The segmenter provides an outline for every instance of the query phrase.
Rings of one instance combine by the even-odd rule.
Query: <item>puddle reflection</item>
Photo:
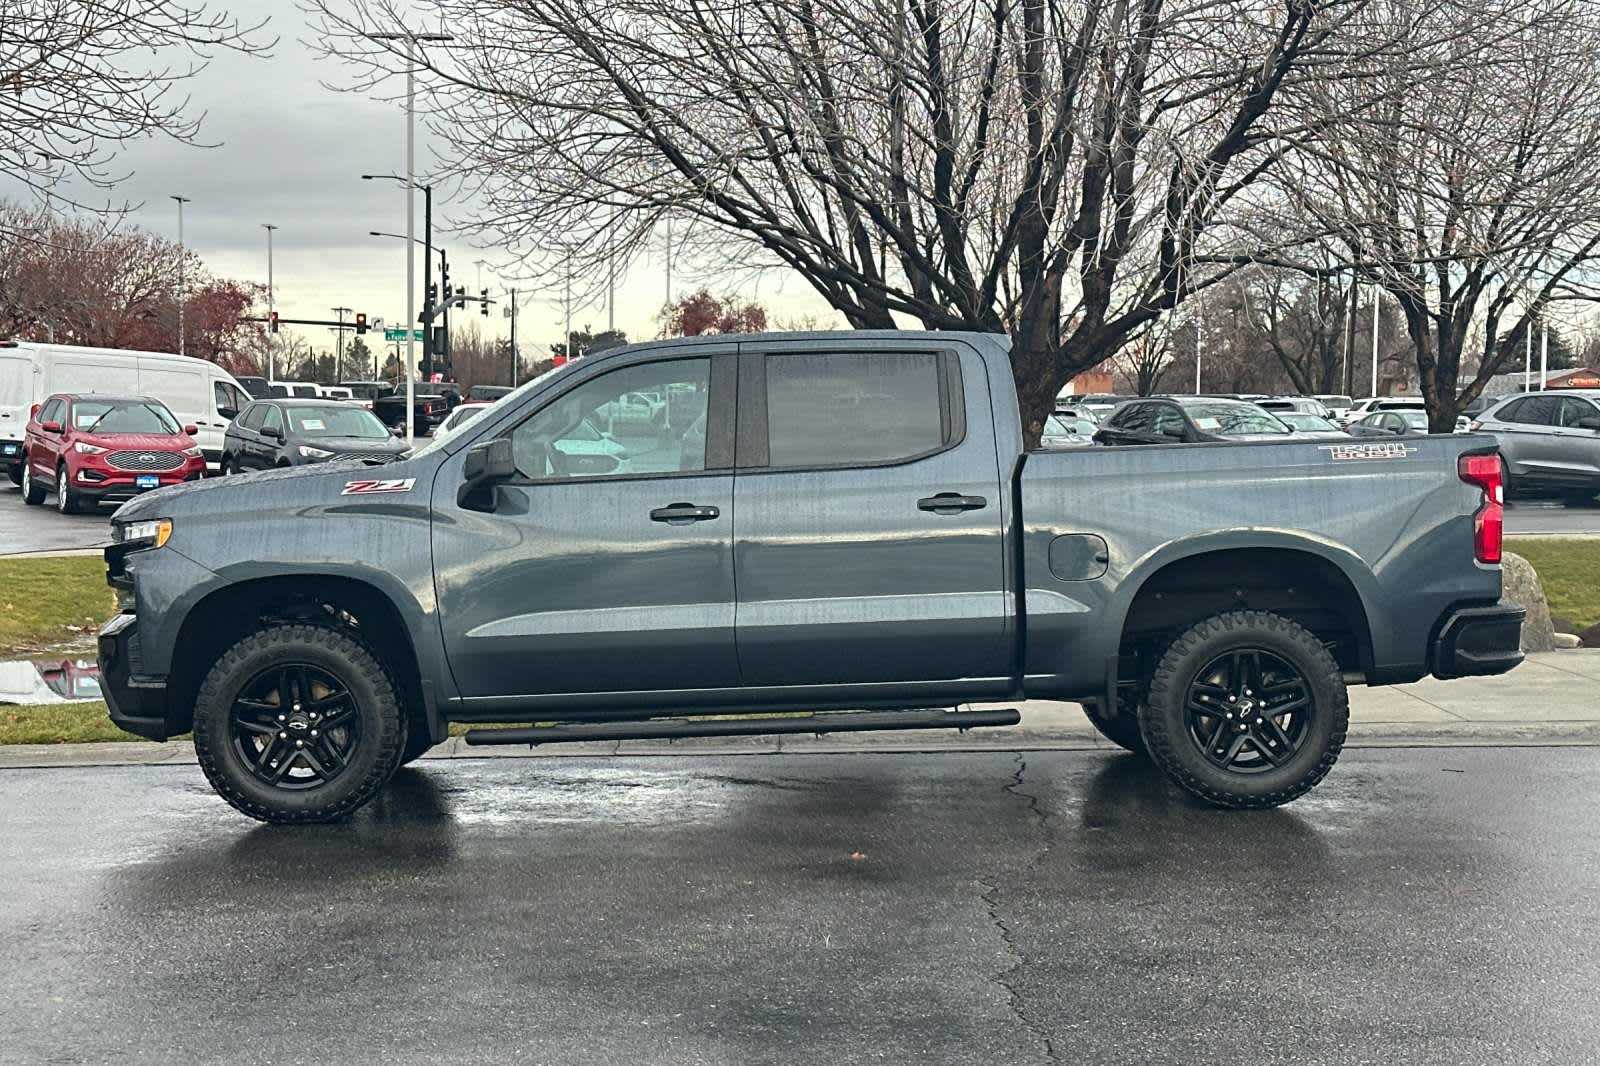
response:
[[[66,704],[98,701],[102,698],[97,661],[93,659],[83,659],[50,657],[37,659],[0,662],[0,704]]]

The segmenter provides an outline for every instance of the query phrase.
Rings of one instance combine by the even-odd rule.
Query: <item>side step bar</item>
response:
[[[738,719],[683,719],[567,724],[539,727],[471,730],[463,738],[468,745],[518,745],[603,740],[667,739],[718,736],[736,736],[956,728],[963,731],[977,727],[1016,725],[1021,714],[1013,708],[978,711],[954,711],[939,709],[888,711],[829,712],[803,716]]]

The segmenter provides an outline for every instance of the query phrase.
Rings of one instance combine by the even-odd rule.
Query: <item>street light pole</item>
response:
[[[432,242],[432,184],[418,185],[424,197],[424,233],[422,242],[424,246],[424,283],[422,317],[432,320],[433,300],[429,294],[433,287],[431,254],[434,249]],[[433,353],[431,329],[424,332],[422,347],[423,376],[430,376]],[[394,174],[361,174],[361,180],[386,179],[406,183],[406,179]],[[415,328],[415,322],[410,322],[407,328]]]
[[[1549,332],[1548,319],[1544,319],[1542,325],[1540,376],[1540,392],[1545,391],[1547,387],[1549,338]]]
[[[1379,322],[1380,314],[1380,297],[1381,289],[1375,285],[1373,291],[1372,313],[1373,317],[1372,346],[1372,388],[1369,395],[1376,397],[1378,393]]]
[[[406,113],[407,263],[406,409],[406,437],[408,445],[414,443],[415,435],[414,407],[416,368],[414,325],[417,319],[415,300],[415,119],[415,46],[418,41],[443,41],[452,39],[446,34],[420,34],[413,32],[391,32],[367,35],[373,40],[405,40],[406,76]]]
[[[278,227],[273,224],[262,224],[267,233],[268,275],[268,298],[269,322],[275,312],[275,298],[273,264],[273,233]],[[270,329],[267,335],[268,381],[275,379],[275,335]]]
[[[178,195],[169,197],[178,203],[178,242],[179,246],[177,307],[178,315],[178,354],[186,355],[184,306],[185,300],[185,261],[186,256],[184,234],[184,216],[183,205],[191,199]]]

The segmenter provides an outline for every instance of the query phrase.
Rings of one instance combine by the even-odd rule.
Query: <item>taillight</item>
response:
[[[1504,487],[1504,475],[1500,456],[1496,454],[1484,455],[1463,455],[1458,464],[1459,475],[1463,481],[1480,487],[1483,493],[1483,501],[1475,515],[1474,545],[1476,561],[1486,563],[1500,563],[1502,555]]]

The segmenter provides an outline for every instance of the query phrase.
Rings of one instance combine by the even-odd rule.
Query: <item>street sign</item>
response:
[[[389,328],[384,330],[385,341],[403,341],[407,339],[407,331],[403,328]],[[411,332],[414,339],[420,342],[424,339],[424,334],[422,329],[414,329]]]

